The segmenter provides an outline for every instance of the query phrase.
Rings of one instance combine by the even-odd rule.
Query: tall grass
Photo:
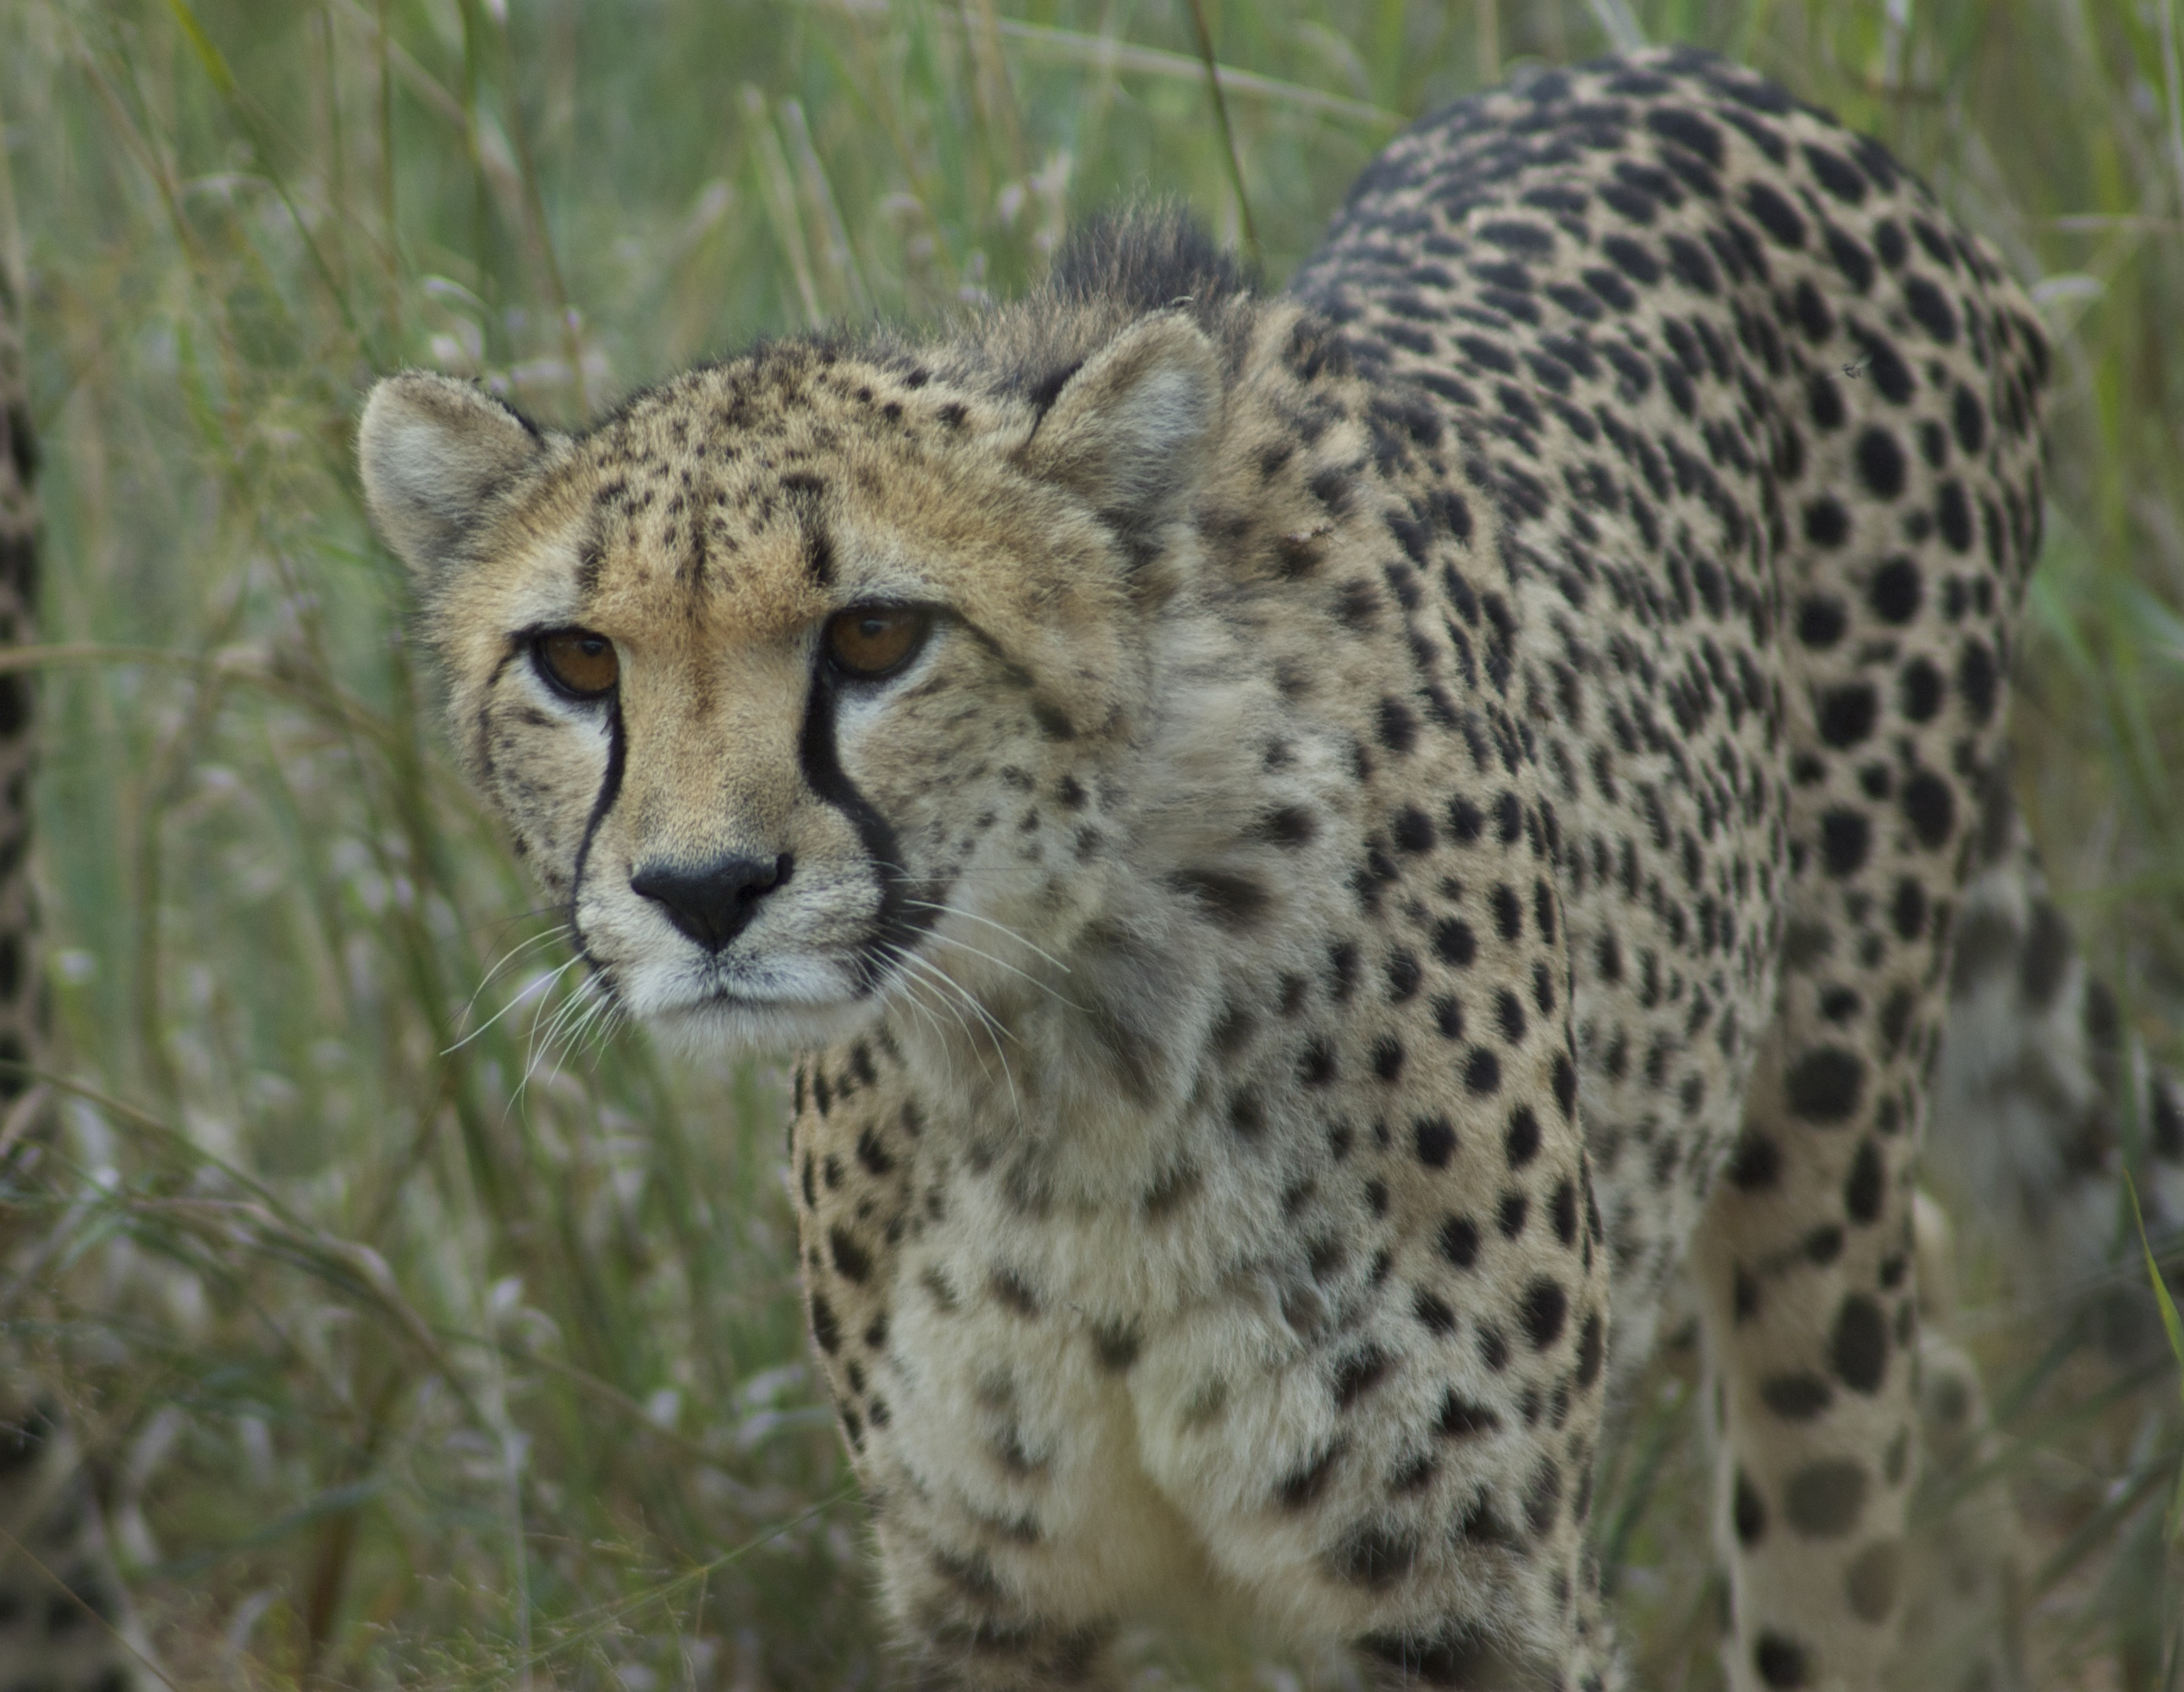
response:
[[[67,1165],[28,1274],[0,1291],[0,1316],[70,1390],[168,1672],[178,1686],[832,1687],[884,1678],[859,1556],[861,1517],[803,1354],[771,1069],[674,1063],[582,1020],[560,935],[448,772],[402,621],[404,583],[361,518],[348,458],[357,399],[372,373],[415,363],[479,376],[543,418],[565,422],[686,360],[763,332],[882,314],[922,323],[1035,280],[1067,215],[1128,195],[1177,196],[1285,275],[1358,168],[1407,118],[1527,63],[1598,52],[1613,30],[1724,47],[1886,138],[2032,276],[2063,338],[2049,544],[2020,663],[2021,786],[2081,934],[2154,1048],[2184,1057],[2184,116],[2170,0],[1640,1],[1638,4],[1204,0],[1227,117],[1216,121],[1190,0],[648,0],[583,8],[569,0],[14,0],[0,10],[0,260],[27,279],[36,422],[47,444],[46,763],[36,796]],[[2074,1684],[2157,1685],[2176,1611],[2154,1537],[2177,1434],[2150,1391],[2079,1415],[2031,1409],[2017,1471],[2055,1553],[2035,1611],[2045,1672]],[[1633,1414],[1609,1512],[1645,1684],[1714,1684],[1686,1385],[1664,1371]],[[1286,1684],[1279,1670],[1195,1659],[1146,1684]],[[2036,1342],[2004,1312],[1984,1331],[1997,1367],[2030,1366]]]

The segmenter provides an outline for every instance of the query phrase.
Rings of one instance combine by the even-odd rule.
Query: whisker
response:
[[[490,1030],[498,1022],[521,1006],[534,1002],[539,994],[548,991],[582,959],[572,958],[520,992],[499,1011],[474,1030],[457,1041],[440,1053],[443,1058],[463,1048]],[[483,983],[478,991],[483,991]]]
[[[935,932],[929,932],[928,937],[939,943],[952,946],[985,960],[1032,985],[1067,1008],[1082,1012],[1088,1008],[1075,1003],[1061,994],[1049,984],[963,941]]]
[[[556,1008],[542,1031],[534,1020],[525,1073],[514,1097],[518,1099],[525,1093],[541,1062],[553,1053],[560,1034],[569,1020],[600,994],[597,978],[588,976]],[[558,1061],[553,1075],[560,1074]]]
[[[887,951],[905,966],[916,969],[939,991],[944,991],[943,1005],[949,1005],[949,993],[983,1023],[1010,1092],[1012,1114],[1021,1114],[1021,1103],[1001,1040],[1016,1041],[1017,1036],[1001,1025],[976,997],[933,963],[894,944],[887,943]],[[972,1051],[978,1049],[968,1026],[965,1026],[966,1038],[972,1038]]]
[[[904,902],[912,907],[956,916],[992,928],[1027,947],[1040,958],[1064,973],[1072,973],[1071,967],[1040,947],[1017,930],[1000,922],[945,902],[909,899]]]

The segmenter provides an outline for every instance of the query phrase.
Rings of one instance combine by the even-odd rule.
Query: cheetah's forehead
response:
[[[723,637],[779,638],[846,601],[953,598],[986,558],[1031,539],[1052,515],[1039,486],[1013,471],[1008,457],[1033,423],[1027,406],[945,380],[908,358],[875,361],[794,345],[692,372],[644,394],[578,439],[539,503],[560,544],[549,549],[590,617],[635,628],[667,619]]]

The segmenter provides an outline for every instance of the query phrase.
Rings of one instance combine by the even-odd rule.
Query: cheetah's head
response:
[[[902,353],[787,343],[674,379],[575,436],[542,432],[469,383],[413,372],[380,383],[361,422],[362,479],[376,525],[417,576],[423,634],[442,663],[454,740],[529,862],[569,912],[585,954],[625,1008],[672,1031],[777,1046],[831,1039],[932,971],[932,931],[951,912],[1001,934],[1038,925],[1033,909],[1078,899],[1096,844],[1097,802],[1144,723],[1150,628],[1196,545],[1185,517],[1221,423],[1224,375],[1212,342],[1182,311],[1133,318],[1041,385],[952,375]],[[1033,863],[1022,848],[1034,809],[1064,824],[1073,800],[1085,812]],[[1029,962],[989,938],[997,966]]]

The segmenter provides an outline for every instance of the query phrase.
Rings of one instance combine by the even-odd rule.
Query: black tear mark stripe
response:
[[[857,952],[858,996],[868,996],[878,984],[888,961],[880,954],[888,948],[906,950],[931,925],[931,915],[911,910],[908,902],[906,868],[901,863],[895,830],[846,776],[839,763],[836,729],[838,684],[822,663],[815,667],[799,740],[799,760],[804,779],[815,796],[847,818],[872,862],[880,880],[882,896],[873,941]]]
[[[587,824],[571,873],[569,907],[570,926],[578,951],[597,969],[596,960],[593,960],[578,918],[582,885],[596,832],[617,798],[625,768],[626,740],[620,706],[619,693],[611,697],[608,712],[609,749],[607,767]]]

